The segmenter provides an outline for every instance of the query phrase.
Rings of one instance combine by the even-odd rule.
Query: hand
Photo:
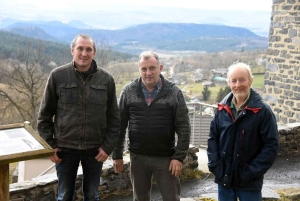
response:
[[[62,159],[61,159],[57,156],[57,152],[62,151],[60,149],[56,148],[54,150],[54,155],[50,157],[50,160],[55,163],[61,163]]]
[[[100,147],[98,150],[99,152],[97,156],[94,158],[99,162],[105,162],[107,160],[108,156],[104,150]]]
[[[171,174],[177,177],[178,176],[181,174],[182,168],[182,162],[179,161],[175,159],[174,159],[172,160],[171,160],[169,168],[169,171],[171,171]]]
[[[120,173],[123,171],[123,162],[124,164],[123,159],[116,159],[118,160],[114,160],[113,163],[114,168],[115,172]]]

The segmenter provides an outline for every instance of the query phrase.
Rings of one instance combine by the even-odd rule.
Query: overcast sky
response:
[[[136,11],[147,12],[147,8],[150,6],[166,7],[174,7],[196,9],[203,9],[215,11],[220,10],[261,11],[266,11],[271,13],[272,7],[272,0],[91,0],[89,1],[79,0],[8,0],[0,0],[0,20],[4,18],[8,18],[28,20],[47,20],[45,21],[57,20],[65,22],[75,19],[84,21],[93,15],[88,16],[89,13],[96,13],[100,11],[104,12],[109,11],[126,13],[126,11]]]
[[[0,10],[9,12],[18,10],[26,14],[25,12],[33,9],[36,11],[44,10],[42,11],[56,11],[71,10],[75,12],[80,12],[87,9],[92,11],[104,9],[108,7],[112,8],[126,5],[127,6],[135,6],[139,5],[148,6],[175,7],[188,8],[198,9],[221,10],[254,10],[271,11],[272,5],[272,0],[92,0],[88,1],[78,0],[45,0],[47,1],[39,0],[0,0],[1,4]],[[147,7],[142,11],[146,11]]]

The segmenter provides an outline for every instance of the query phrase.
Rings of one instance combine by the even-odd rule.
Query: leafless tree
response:
[[[107,70],[111,73],[114,78],[116,83],[119,84],[123,84],[133,79],[137,76],[136,74],[138,71],[137,63],[132,63],[124,62],[122,63],[117,63],[108,65]]]
[[[41,60],[39,52],[41,51],[41,47],[34,49],[32,48],[31,44],[26,44],[27,48],[23,48],[18,52],[19,60],[15,60],[9,59],[5,60],[0,63],[1,69],[5,68],[7,70],[4,75],[6,78],[6,82],[0,86],[0,97],[2,104],[0,108],[2,114],[6,114],[8,116],[13,117],[13,119],[6,119],[5,123],[18,123],[16,122],[7,122],[7,120],[12,121],[30,121],[34,129],[36,127],[36,123],[37,115],[45,83],[47,76],[41,71],[41,67],[39,61]],[[11,115],[16,114],[18,115]]]
[[[96,57],[95,58],[97,62],[97,66],[98,65],[103,68],[107,68],[108,65],[111,60],[110,57],[111,52],[111,48],[108,43],[104,40],[102,40],[98,43],[97,41],[96,44],[98,44],[97,47]]]

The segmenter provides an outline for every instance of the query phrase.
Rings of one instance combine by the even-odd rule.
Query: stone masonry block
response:
[[[280,4],[285,2],[285,0],[273,0],[273,4]]]
[[[292,37],[290,38],[295,37],[297,36],[297,30],[296,29],[293,29],[289,30],[289,37]]]
[[[300,37],[294,38],[296,37],[292,38],[292,43],[296,45],[300,45]]]
[[[277,103],[277,97],[272,95],[264,94],[263,96],[263,100],[264,100],[271,103]]]
[[[292,43],[292,39],[290,38],[285,38],[284,41],[286,43]]]
[[[285,10],[291,10],[292,8],[292,6],[290,5],[286,6],[288,5],[285,5],[280,7],[282,8],[280,9]]]
[[[289,22],[294,22],[295,21],[295,17],[284,17],[284,20],[282,21]]]
[[[267,63],[266,66],[266,70],[268,71],[275,72],[279,69],[278,68],[277,64]]]

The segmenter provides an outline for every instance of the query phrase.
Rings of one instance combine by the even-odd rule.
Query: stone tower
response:
[[[300,122],[300,0],[273,0],[272,14],[270,28],[268,54],[268,61],[265,74],[264,93],[264,101],[269,104],[277,117],[278,124],[285,124],[289,123]]]

